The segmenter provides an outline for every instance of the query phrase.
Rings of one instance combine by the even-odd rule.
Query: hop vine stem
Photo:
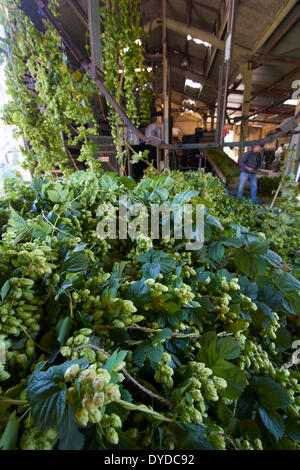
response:
[[[157,400],[161,402],[165,405],[171,408],[172,407],[172,403],[168,400],[164,398],[159,395],[154,393],[150,390],[145,387],[141,384],[129,374],[127,370],[123,368],[121,370],[124,374],[128,380],[129,380],[138,388],[146,394],[148,395],[152,398]],[[74,352],[80,349],[87,348],[102,352],[104,354],[109,358],[110,356],[106,351],[99,347],[94,345],[86,344],[85,345],[81,345],[73,349]]]

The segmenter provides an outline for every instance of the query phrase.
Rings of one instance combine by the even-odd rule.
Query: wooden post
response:
[[[246,141],[248,133],[248,117],[250,108],[251,94],[253,71],[251,65],[247,63],[240,66],[244,84],[244,90],[242,110],[242,115],[240,137],[240,142]],[[244,147],[239,147],[239,158],[241,158],[243,154],[245,149]]]
[[[169,93],[168,66],[167,43],[167,34],[166,11],[166,0],[162,0],[162,20],[163,29],[162,33],[163,51],[163,119],[164,139],[164,143],[169,144]],[[169,168],[169,150],[165,148],[164,153],[164,164],[165,168]]]

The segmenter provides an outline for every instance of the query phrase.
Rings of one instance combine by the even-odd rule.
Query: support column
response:
[[[166,13],[166,0],[162,0],[162,22],[163,28],[162,32],[163,52],[163,106],[164,104],[163,112],[163,119],[164,139],[164,143],[169,144],[169,108],[170,104],[169,97],[169,76],[168,69],[167,42],[167,36]],[[164,167],[169,169],[169,150],[165,149],[164,152]]]
[[[213,133],[214,129],[215,113],[215,109],[213,106],[211,109],[210,107],[210,111],[211,125],[210,129]]]
[[[232,65],[233,50],[234,42],[235,29],[237,9],[237,0],[230,0],[229,4],[228,19],[228,30],[227,35],[224,62],[224,68],[221,76],[221,71],[220,76],[222,79],[221,85],[222,89],[221,98],[218,104],[218,108],[220,108],[218,115],[218,123],[217,128],[216,141],[219,145],[221,147],[223,143],[224,139],[223,137],[227,104],[228,90]]]
[[[250,107],[252,83],[253,75],[252,64],[247,63],[240,66],[243,79],[244,86],[244,90],[242,110],[242,116],[240,132],[240,142],[247,140],[248,132],[248,119]],[[239,147],[239,160],[243,154],[245,149],[244,147]]]

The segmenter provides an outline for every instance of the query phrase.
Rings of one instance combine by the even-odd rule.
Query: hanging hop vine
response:
[[[64,47],[58,34],[48,22],[44,20],[45,33],[37,30],[31,20],[20,8],[21,2],[17,0],[2,0],[0,8],[0,20],[4,27],[6,39],[2,41],[2,52],[7,58],[6,74],[7,80],[7,89],[11,99],[9,103],[4,106],[2,117],[7,124],[17,126],[16,137],[23,136],[24,144],[22,151],[27,157],[24,166],[30,169],[32,173],[51,170],[57,168],[64,172],[77,169],[76,164],[64,149],[63,135],[68,138],[68,145],[77,145],[82,143],[79,160],[87,163],[94,169],[95,163],[93,155],[94,147],[89,137],[97,133],[96,124],[89,102],[89,98],[95,91],[95,86],[87,74],[82,74],[79,70],[73,71],[69,65],[64,51]],[[77,136],[73,138],[70,129],[71,124],[77,131]],[[55,2],[51,2],[51,9],[55,8]]]

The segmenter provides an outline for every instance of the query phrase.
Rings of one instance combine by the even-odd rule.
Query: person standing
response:
[[[252,149],[244,153],[239,163],[241,170],[239,188],[237,193],[237,197],[242,197],[248,179],[250,183],[251,199],[253,204],[261,204],[257,196],[257,183],[256,170],[262,166],[263,160],[263,145],[255,145]]]

